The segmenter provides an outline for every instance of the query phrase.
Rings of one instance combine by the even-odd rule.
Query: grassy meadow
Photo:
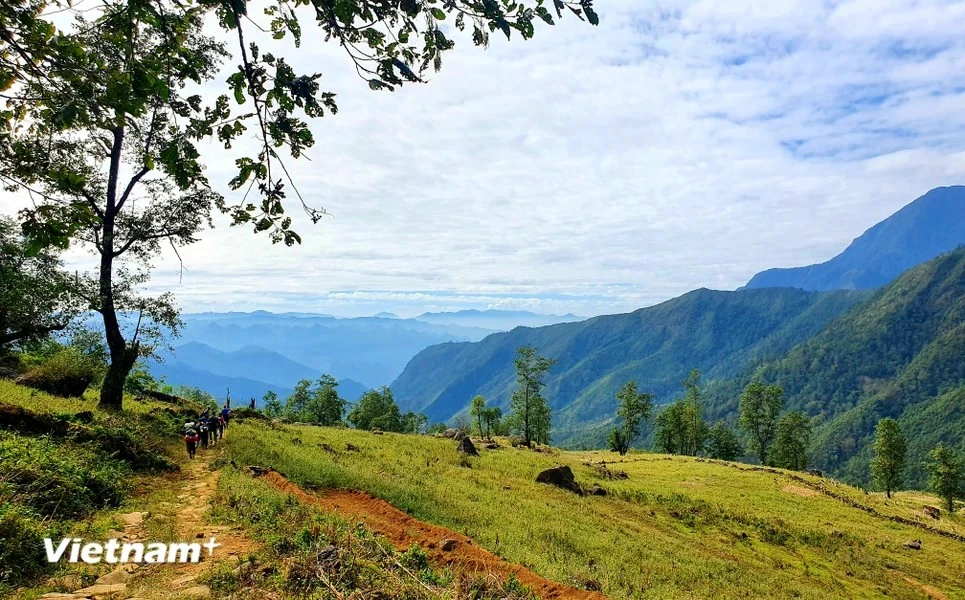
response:
[[[887,515],[920,521],[923,504],[939,505],[937,498],[917,492],[901,492],[892,500],[815,477],[691,458],[631,453],[620,462],[617,454],[602,452],[533,451],[505,445],[468,460],[457,453],[452,440],[394,434],[375,435],[353,430],[244,422],[232,425],[228,455],[238,463],[271,466],[307,489],[341,488],[366,490],[416,517],[467,534],[487,549],[553,580],[579,587],[598,586],[610,598],[892,598],[965,597],[965,542],[890,520]],[[559,464],[569,464],[584,488],[597,482],[610,492],[607,497],[581,497],[534,481],[539,470]],[[943,513],[941,521],[926,524],[952,532],[965,533],[965,518]],[[591,464],[601,461],[628,474],[627,480],[607,479]],[[904,548],[904,542],[922,539],[921,551]],[[876,513],[848,505],[846,499]]]

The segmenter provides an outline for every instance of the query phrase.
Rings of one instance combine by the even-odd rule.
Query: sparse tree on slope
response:
[[[112,360],[101,389],[100,406],[121,409],[124,379],[143,350],[143,341],[122,326],[124,313],[133,311],[153,323],[177,329],[169,298],[141,299],[134,293],[164,244],[175,248],[193,243],[216,209],[259,232],[268,232],[272,241],[291,245],[300,241],[284,208],[292,189],[313,223],[326,213],[305,203],[281,162],[281,147],[296,159],[316,141],[305,121],[336,110],[334,95],[319,88],[320,73],[299,74],[281,54],[265,52],[244,35],[254,27],[270,31],[274,40],[290,36],[298,47],[305,23],[316,23],[322,31],[312,39],[337,42],[371,90],[391,90],[407,82],[421,82],[429,68],[441,69],[442,55],[455,46],[439,25],[452,14],[456,30],[471,26],[474,45],[487,45],[492,30],[532,38],[536,19],[552,24],[554,19],[547,8],[483,0],[402,0],[278,1],[265,9],[269,20],[263,27],[249,11],[248,1],[102,0],[92,9],[71,0],[6,0],[0,4],[0,87],[6,104],[0,111],[0,181],[6,189],[30,194],[35,204],[20,215],[32,250],[81,241],[99,257],[96,273],[85,277],[86,299],[101,316]],[[255,143],[235,156],[236,173],[228,184],[238,201],[224,199],[208,182],[199,146],[214,141],[228,150],[241,139],[254,137]],[[241,63],[227,78],[228,93],[208,101],[190,89],[215,77],[228,55],[226,42],[234,43]],[[595,25],[599,21],[590,1],[554,1],[557,18],[566,7]]]
[[[421,430],[428,425],[428,417],[424,414],[410,411],[402,415],[402,433],[412,433],[416,434],[421,433]]]
[[[390,432],[399,432],[403,431],[402,416],[391,391],[386,385],[376,390],[369,390],[362,395],[353,410],[349,412],[347,419],[355,428],[365,430],[377,429]]]
[[[482,395],[477,395],[471,400],[470,414],[476,418],[480,437],[484,436],[483,427],[484,416],[486,409],[486,405],[485,400]]]
[[[312,384],[311,380],[303,379],[296,384],[292,394],[286,399],[284,412],[287,419],[294,421],[303,422],[307,419],[306,408],[311,400],[312,394],[311,388]]]
[[[684,454],[684,449],[686,433],[686,427],[683,403],[679,401],[665,407],[657,416],[655,437],[657,449],[668,454]]]
[[[906,463],[907,443],[896,420],[892,418],[884,418],[879,421],[876,427],[876,435],[874,447],[875,456],[871,464],[872,475],[876,484],[885,489],[887,497],[891,499],[891,492],[900,488]]]
[[[767,457],[770,447],[774,440],[780,415],[783,408],[783,398],[784,390],[778,385],[766,385],[760,382],[753,382],[745,388],[740,399],[740,411],[739,424],[750,437],[751,447],[757,454],[761,464],[767,464]]]
[[[930,461],[925,464],[930,474],[929,483],[931,487],[946,503],[947,508],[950,513],[955,511],[955,500],[965,496],[965,461],[960,457],[946,444],[941,443],[929,453]]]
[[[807,468],[807,448],[810,441],[811,429],[810,421],[800,412],[793,412],[784,416],[778,424],[775,441],[769,454],[771,465],[781,468],[802,471]]]
[[[641,421],[649,417],[653,402],[653,395],[648,393],[638,393],[636,381],[630,380],[618,392],[616,396],[618,401],[617,417],[623,421],[622,426],[611,431],[608,437],[610,448],[621,455],[625,455],[638,435]]]
[[[263,397],[263,404],[266,415],[273,418],[277,418],[283,416],[284,408],[276,393],[273,391],[268,391]]]
[[[346,401],[339,396],[337,388],[339,382],[329,374],[323,374],[318,381],[316,389],[312,390],[304,409],[305,421],[324,426],[333,426],[341,422],[346,405]]]
[[[711,458],[730,461],[734,461],[741,457],[743,453],[743,448],[735,432],[729,428],[722,422],[717,422],[714,426],[710,428],[708,436],[707,455]]]
[[[700,370],[692,369],[687,380],[682,382],[685,389],[685,396],[681,403],[683,431],[682,452],[691,456],[696,456],[703,450],[708,433],[708,428],[703,419],[702,395],[700,389]]]
[[[500,435],[502,427],[501,421],[502,419],[502,410],[498,407],[489,407],[484,412],[483,419],[486,429],[486,436],[488,439],[492,439],[492,435]]]
[[[518,387],[512,396],[511,405],[514,421],[527,447],[534,441],[548,443],[551,419],[549,405],[542,393],[544,375],[556,361],[539,355],[531,345],[518,348],[515,360],[516,376]]]

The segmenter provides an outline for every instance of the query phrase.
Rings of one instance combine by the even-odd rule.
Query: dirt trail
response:
[[[207,598],[211,593],[207,586],[197,584],[197,578],[221,560],[237,560],[260,547],[235,528],[208,525],[203,518],[216,491],[218,472],[210,470],[209,466],[217,450],[213,449],[198,454],[197,459],[184,462],[180,472],[170,478],[166,485],[176,486],[178,493],[177,502],[159,502],[158,509],[151,512],[135,512],[116,515],[121,529],[110,532],[110,537],[126,542],[147,543],[158,540],[156,528],[170,524],[170,530],[163,537],[173,537],[179,541],[204,543],[213,537],[218,545],[209,557],[207,549],[202,549],[201,562],[191,563],[139,565],[135,563],[123,564],[100,578],[92,585],[78,589],[79,577],[61,578],[60,588],[74,590],[68,593],[51,593],[40,596],[41,600],[64,600],[133,598],[142,599],[179,597],[188,598]],[[154,535],[148,530],[154,528]]]
[[[274,470],[259,470],[258,474],[278,489],[293,495],[304,503],[317,505],[343,516],[361,520],[372,530],[386,537],[398,549],[403,550],[417,543],[428,553],[433,564],[441,566],[457,565],[476,573],[494,574],[504,581],[512,574],[541,598],[548,600],[607,600],[602,594],[574,588],[549,580],[519,565],[510,563],[474,543],[471,539],[452,530],[415,519],[387,502],[365,493],[356,491],[330,490],[320,496],[308,493]]]

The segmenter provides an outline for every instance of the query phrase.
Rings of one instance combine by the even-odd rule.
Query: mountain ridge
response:
[[[825,291],[831,289],[870,289],[885,285],[906,270],[965,244],[965,186],[947,186],[933,189],[867,230],[838,255],[822,263],[799,267],[767,269],[755,275],[743,288],[792,287],[815,291]]]

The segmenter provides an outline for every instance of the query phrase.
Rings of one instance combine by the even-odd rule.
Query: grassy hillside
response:
[[[817,425],[812,447],[813,462],[821,468],[839,471],[853,482],[865,482],[868,476],[869,446],[878,419],[889,416],[899,420],[909,437],[911,462],[916,468],[925,454],[941,440],[965,450],[965,336],[965,248],[908,271],[869,300],[835,321],[819,334],[790,351],[785,357],[758,367],[752,376],[784,386],[787,396],[787,406],[814,417]],[[728,394],[717,392],[714,413],[725,414],[736,411],[736,385],[731,385]],[[912,485],[924,484],[922,469],[909,469]]]
[[[483,394],[488,402],[506,409],[514,383],[513,358],[517,346],[531,343],[543,354],[558,361],[547,377],[546,393],[554,410],[555,443],[565,443],[596,423],[609,419],[615,411],[614,393],[626,380],[637,379],[642,389],[656,394],[658,401],[671,401],[680,388],[680,381],[690,368],[700,368],[708,378],[729,378],[747,367],[777,356],[820,330],[824,326],[867,295],[860,292],[813,293],[787,289],[772,289],[723,292],[703,289],[633,313],[599,317],[585,321],[538,328],[519,328],[472,343],[451,343],[430,347],[414,357],[392,387],[403,410],[423,411],[433,420],[448,419],[465,410],[474,394]]]
[[[105,511],[122,505],[145,477],[155,476],[177,469],[180,409],[153,402],[140,402],[128,397],[126,411],[112,414],[96,411],[93,394],[87,399],[65,399],[52,396],[0,379],[0,597],[17,585],[31,581],[52,571],[44,556],[42,537],[73,534],[96,535],[107,533],[108,523],[99,516]]]
[[[229,455],[238,464],[256,464],[275,468],[303,488],[324,494],[324,488],[361,489],[384,499],[417,518],[465,533],[485,548],[551,579],[578,587],[598,588],[610,598],[865,598],[869,597],[924,598],[926,589],[947,598],[965,598],[965,536],[965,521],[959,514],[926,523],[920,508],[938,500],[923,494],[900,493],[892,500],[814,477],[742,465],[659,455],[631,454],[615,465],[613,453],[537,451],[507,447],[482,451],[480,458],[461,458],[451,440],[390,434],[376,435],[351,430],[293,426],[273,427],[247,422],[234,429]],[[580,484],[600,483],[610,495],[585,497],[533,482],[539,470],[562,463],[572,467]],[[610,469],[626,471],[626,480],[608,479],[597,464],[605,459]],[[904,541],[922,539],[921,551],[903,548]]]

